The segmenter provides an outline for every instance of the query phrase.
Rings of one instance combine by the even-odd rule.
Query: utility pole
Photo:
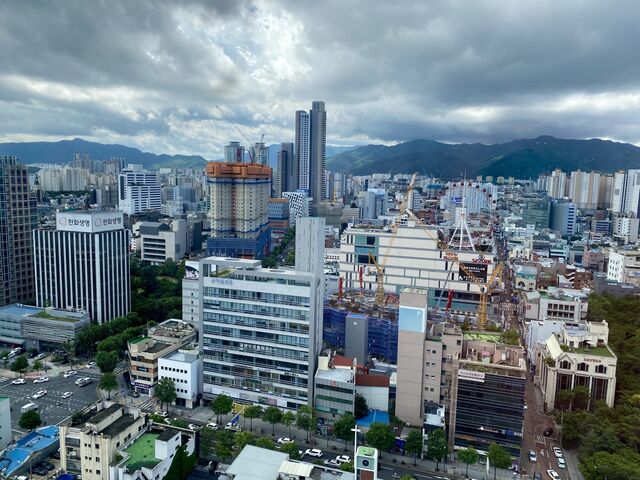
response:
[[[356,426],[350,431],[354,432],[354,455],[353,459],[354,471],[354,479],[356,480],[358,479],[357,474],[357,460],[356,462],[357,448],[358,434],[362,431]]]

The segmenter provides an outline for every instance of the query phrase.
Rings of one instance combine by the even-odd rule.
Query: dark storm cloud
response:
[[[347,144],[427,138],[448,141],[501,141],[544,134],[577,138],[601,136],[640,144],[640,64],[637,60],[639,4],[634,1],[533,1],[527,2],[473,1],[388,2],[331,0],[319,2],[275,1],[114,1],[88,2],[10,1],[0,2],[0,48],[3,65],[0,87],[2,140],[82,136],[104,141],[120,141],[147,149],[192,152],[215,158],[228,140],[259,139],[263,133],[267,142],[292,141],[294,111],[309,106],[312,99],[325,99],[329,114],[329,143]]]

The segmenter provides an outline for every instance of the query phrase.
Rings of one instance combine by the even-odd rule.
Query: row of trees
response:
[[[277,260],[280,255],[284,252],[290,242],[295,239],[295,227],[287,231],[280,244],[275,247],[270,255],[262,260],[262,266],[265,268],[273,268],[277,267]],[[294,252],[290,252],[285,260],[285,265],[293,265],[295,262],[295,256]]]

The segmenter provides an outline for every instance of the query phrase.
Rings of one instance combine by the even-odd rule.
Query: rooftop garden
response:
[[[144,467],[149,468],[155,467],[160,461],[159,459],[155,458],[155,440],[159,437],[159,433],[145,433],[136,440],[136,441],[124,450],[130,456],[126,462],[125,465],[130,473],[139,470]]]

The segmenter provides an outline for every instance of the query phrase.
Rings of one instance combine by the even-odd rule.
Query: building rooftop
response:
[[[184,351],[178,350],[163,358],[174,361],[183,362],[195,362],[198,358],[198,353],[188,353]]]
[[[190,323],[175,319],[169,319],[149,329],[148,336],[153,337],[181,338],[195,333],[195,328]]]
[[[119,418],[100,432],[101,433],[107,436],[113,436],[123,431],[135,422],[136,418],[130,414],[125,414]]]
[[[353,383],[353,371],[349,369],[340,368],[336,368],[322,369],[319,368],[316,373],[316,378],[319,379],[334,380],[332,381],[347,383]]]
[[[116,403],[115,403],[99,411],[94,415],[90,417],[86,421],[86,423],[98,424],[111,415],[116,412],[122,409],[122,406]]]
[[[161,461],[155,457],[155,440],[161,435],[157,433],[144,433],[128,447],[124,450],[129,456],[129,458],[124,465],[130,473],[139,470],[144,467],[153,468]]]
[[[289,459],[288,454],[265,449],[250,445],[246,445],[237,457],[229,467],[226,473],[234,476],[234,480],[273,480],[278,478],[280,469],[283,463]]]
[[[482,341],[490,343],[500,343],[501,333],[499,332],[480,332],[470,331],[463,333],[463,337],[465,341]]]
[[[17,440],[15,444],[10,446],[3,450],[0,459],[0,474],[3,478],[7,478],[12,475],[24,466],[24,462],[28,460],[31,455],[47,448],[59,441],[59,426],[52,425],[40,428],[29,433]]]
[[[16,303],[0,307],[0,314],[6,314],[20,316],[32,316],[45,310],[43,308]]]
[[[360,386],[379,387],[389,387],[390,380],[388,376],[384,375],[364,374],[356,374],[356,385]]]

